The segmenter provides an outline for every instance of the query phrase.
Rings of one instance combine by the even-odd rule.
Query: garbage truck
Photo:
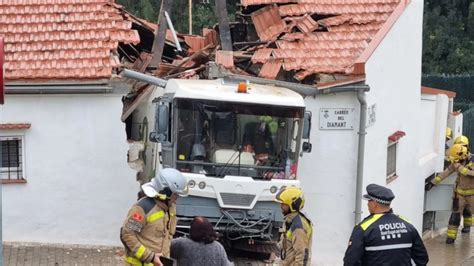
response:
[[[284,187],[301,185],[298,179],[298,162],[303,153],[312,151],[309,139],[311,124],[311,113],[305,110],[305,102],[301,95],[288,87],[302,88],[303,85],[228,74],[215,75],[215,79],[197,80],[175,79],[165,80],[129,70],[123,70],[121,76],[127,78],[146,82],[155,86],[148,102],[144,102],[144,110],[135,115],[135,121],[149,120],[151,129],[146,140],[156,145],[151,155],[146,158],[145,165],[150,178],[162,169],[171,167],[181,171],[188,181],[189,196],[177,200],[178,232],[186,234],[191,222],[195,216],[202,216],[209,219],[225,244],[233,248],[269,254],[275,249],[274,244],[279,236],[278,230],[284,221],[279,204],[274,201],[277,192]]]

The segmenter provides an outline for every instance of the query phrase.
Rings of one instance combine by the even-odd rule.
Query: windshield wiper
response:
[[[229,158],[228,160],[217,176],[219,177],[223,177],[225,175],[221,175],[226,173],[224,172],[228,169],[227,168],[234,165],[234,161],[239,157],[235,157],[233,160],[232,159],[234,156],[239,151],[235,151]],[[240,171],[240,157],[239,158],[239,173]],[[238,154],[240,155],[240,153]],[[231,159],[232,161],[231,163]]]

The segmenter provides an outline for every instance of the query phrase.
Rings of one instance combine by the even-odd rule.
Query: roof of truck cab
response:
[[[205,100],[226,101],[230,102],[249,103],[281,106],[304,107],[305,105],[303,97],[299,94],[289,89],[275,86],[262,85],[251,83],[249,85],[248,93],[238,93],[237,90],[238,82],[229,82],[222,79],[210,80],[192,80],[172,79],[168,81],[166,88],[166,93],[175,93],[175,98],[201,99]]]

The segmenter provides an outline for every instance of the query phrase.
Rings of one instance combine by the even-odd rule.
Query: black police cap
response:
[[[389,205],[391,202],[395,197],[392,191],[389,189],[385,187],[375,184],[370,184],[366,187],[367,193],[368,194],[363,195],[363,198],[369,200],[373,200],[379,203]]]

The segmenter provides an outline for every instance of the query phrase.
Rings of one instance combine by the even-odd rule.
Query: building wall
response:
[[[121,95],[115,94],[102,95],[7,95],[6,104],[0,108],[0,123],[23,122],[31,122],[31,128],[23,131],[3,130],[0,135],[24,134],[25,148],[26,184],[2,184],[3,210],[3,241],[14,241],[100,245],[120,245],[119,229],[130,206],[135,202],[139,184],[135,181],[135,174],[127,165],[127,146],[125,126],[120,120],[122,109]]]
[[[427,140],[420,128],[423,124],[423,113],[421,107],[421,63],[422,41],[422,25],[423,5],[422,1],[412,1],[372,56],[366,65],[367,84],[372,88],[368,95],[368,105],[377,104],[377,121],[368,131],[366,142],[369,146],[366,152],[364,187],[370,183],[386,184],[386,161],[380,158],[387,158],[387,152],[388,136],[399,130],[405,132],[406,136],[399,140],[397,151],[397,172],[398,178],[388,185],[397,196],[393,203],[394,211],[406,217],[421,231],[422,222],[424,191],[424,180],[428,171],[423,169],[425,164],[420,164],[420,159],[427,150],[423,150],[421,143]],[[444,131],[445,125],[437,129],[439,134]],[[441,139],[441,145],[445,142]],[[366,210],[364,216],[368,214]],[[447,113],[447,109],[443,111]]]
[[[314,98],[306,98],[307,109],[313,112],[311,136],[311,141],[313,148],[310,154],[305,153],[301,159],[298,169],[298,176],[305,194],[305,212],[312,220],[314,224],[314,231],[312,253],[312,260],[319,265],[342,265],[342,257],[347,245],[348,238],[353,227],[354,195],[356,175],[358,137],[357,132],[359,113],[359,105],[357,100],[356,93],[342,93],[340,94],[318,96]],[[352,130],[320,130],[320,108],[355,108],[354,117],[354,122],[357,127]]]
[[[366,82],[371,88],[367,94],[368,106],[376,105],[376,122],[367,128],[363,188],[372,183],[386,185],[393,190],[397,196],[393,204],[394,210],[411,220],[417,228],[421,229],[423,210],[424,184],[425,173],[430,171],[424,168],[433,167],[429,162],[420,163],[420,158],[433,151],[441,144],[433,138],[431,144],[419,130],[423,116],[430,116],[429,122],[437,119],[431,117],[436,113],[422,113],[420,92],[422,24],[423,5],[422,1],[412,1],[408,6],[366,64]],[[303,156],[298,172],[306,197],[306,211],[313,220],[315,227],[312,252],[312,263],[318,265],[340,265],[354,224],[357,155],[358,136],[359,106],[355,92],[342,94],[319,96],[305,99],[308,107],[313,113],[311,140],[313,144],[313,152]],[[319,130],[319,116],[320,108],[355,108],[355,130]],[[397,179],[387,185],[386,181],[386,165],[388,137],[399,130],[405,132],[406,136],[400,139],[397,152]],[[366,203],[362,202],[362,218],[368,215]],[[424,149],[420,150],[420,142],[427,142]],[[441,155],[435,154],[431,160],[439,160]],[[442,126],[439,131],[445,131]]]

